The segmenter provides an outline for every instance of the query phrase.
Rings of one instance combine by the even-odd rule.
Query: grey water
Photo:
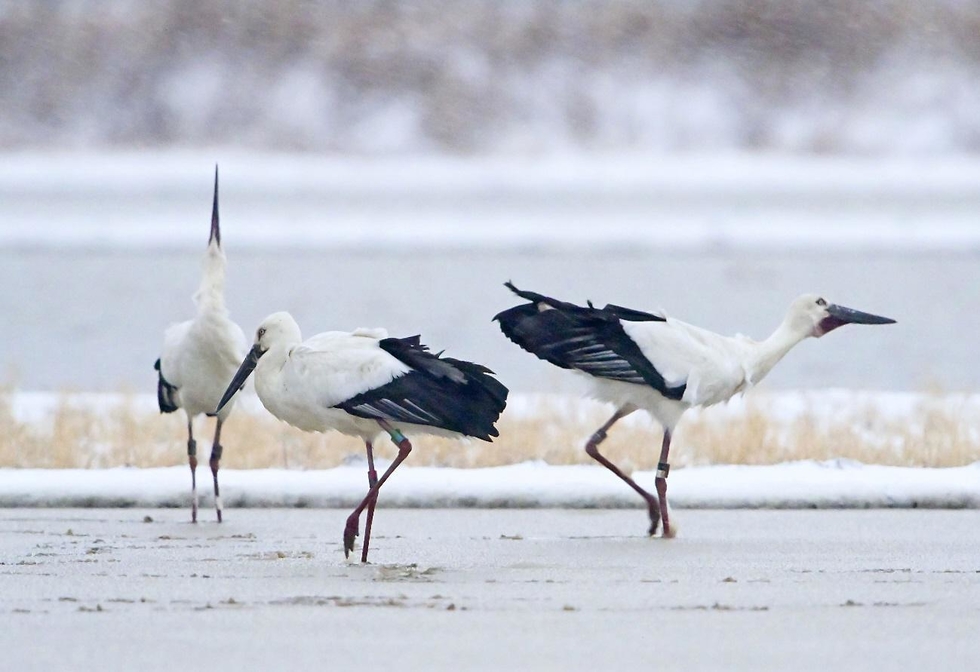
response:
[[[573,301],[610,302],[642,309],[662,309],[680,319],[724,333],[763,338],[779,323],[789,302],[799,293],[816,292],[837,303],[893,317],[898,324],[878,327],[847,326],[819,340],[806,340],[776,368],[765,384],[773,388],[836,387],[905,390],[973,390],[980,386],[977,339],[980,332],[980,265],[975,251],[858,251],[811,249],[753,251],[556,248],[365,249],[319,248],[265,250],[228,244],[227,298],[231,313],[249,336],[264,316],[278,310],[291,310],[307,336],[320,331],[384,325],[392,335],[420,334],[434,350],[485,363],[516,391],[568,391],[566,376],[517,348],[504,338],[490,318],[517,300],[501,284],[510,278],[519,286]],[[0,380],[31,390],[154,391],[153,366],[166,325],[193,316],[192,297],[200,275],[201,249],[38,246],[0,248],[0,313],[4,318],[0,350]]]

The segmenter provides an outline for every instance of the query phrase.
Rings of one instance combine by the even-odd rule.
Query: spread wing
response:
[[[600,378],[651,386],[670,399],[681,399],[685,391],[685,380],[668,380],[624,328],[627,324],[651,327],[665,323],[664,317],[611,304],[601,309],[591,306],[583,307],[549,298],[539,294],[521,291],[507,282],[509,289],[531,302],[502,312],[495,317],[505,335],[525,350],[559,367],[578,370]]]

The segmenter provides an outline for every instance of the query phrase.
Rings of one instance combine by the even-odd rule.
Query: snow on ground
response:
[[[831,508],[920,507],[980,508],[980,463],[957,468],[930,469],[867,465],[847,460],[797,462],[767,466],[713,465],[674,469],[670,479],[670,502],[678,508]],[[560,507],[611,508],[639,506],[640,502],[629,489],[598,465],[552,466],[537,461],[501,467],[470,469],[403,466],[384,488],[382,499],[386,506],[415,507]],[[115,507],[182,507],[189,502],[189,481],[186,466],[152,469],[58,470],[0,469],[0,506]],[[365,467],[358,462],[332,469],[304,471],[276,469],[222,470],[222,494],[229,507],[353,507],[364,495]],[[788,421],[804,413],[830,418],[852,407],[870,408],[888,417],[901,417],[922,402],[924,395],[908,393],[877,393],[831,390],[820,392],[766,393],[766,407],[773,417]],[[9,398],[13,416],[21,422],[43,423],[67,396],[47,393],[15,393]],[[576,414],[585,402],[572,398],[517,394],[511,400],[507,412],[527,418],[546,402],[549,413]],[[155,398],[151,395],[78,394],[70,397],[72,405],[102,412],[124,401],[137,409],[154,410]],[[700,411],[703,420],[720,419],[739,412],[745,401],[738,399],[728,405]],[[942,402],[960,408],[980,404],[979,397],[948,395]],[[263,413],[254,395],[242,398],[242,407],[248,413]],[[654,472],[637,472],[634,477],[641,485],[653,490]],[[623,422],[649,423],[641,413]],[[202,489],[207,493],[208,479],[204,479]]]
[[[769,466],[722,466],[681,468],[671,473],[669,495],[672,508],[980,508],[980,463],[958,468],[934,469],[887,467],[843,461],[814,462],[808,461]],[[531,508],[541,507],[608,508],[638,507],[641,501],[619,481],[599,466],[554,466],[539,462],[475,470],[402,466],[385,486],[380,500],[385,507],[438,507]],[[0,469],[0,507],[181,507],[189,505],[189,480],[186,466],[151,469],[60,470]],[[353,508],[365,494],[365,467],[344,466],[326,470],[221,470],[222,496],[226,507],[290,507]],[[654,472],[634,472],[638,484],[653,491]],[[210,480],[202,477],[202,488],[206,494]]]
[[[961,251],[980,248],[980,230],[974,225],[980,201],[980,159],[965,157],[887,160],[850,157],[803,158],[774,155],[674,155],[628,154],[466,159],[424,156],[372,159],[250,153],[237,149],[133,153],[12,153],[0,160],[0,245],[132,248],[198,247],[201,223],[209,213],[212,166],[222,164],[222,215],[235,226],[228,245],[265,248],[332,247],[402,250],[407,248],[452,249],[463,247],[510,249],[540,246],[664,249],[747,249],[824,248],[850,251],[865,249]]]
[[[815,390],[787,390],[771,391],[753,390],[750,395],[740,395],[723,404],[704,409],[692,409],[685,417],[719,421],[743,414],[749,403],[764,407],[767,418],[788,423],[805,414],[817,417],[838,417],[853,409],[887,419],[908,419],[921,404],[929,402],[954,412],[980,412],[980,394],[933,394],[913,392],[869,391],[830,388]],[[68,403],[75,409],[104,413],[124,404],[138,412],[158,412],[156,394],[77,392],[58,393],[37,391],[17,391],[7,397],[13,417],[20,422],[44,423],[61,404]],[[513,393],[508,397],[506,414],[521,419],[529,419],[543,412],[553,415],[570,417],[582,414],[583,407],[596,403],[579,396],[537,393]],[[252,413],[266,413],[256,395],[243,393],[236,399],[237,409]],[[654,424],[647,414],[637,413],[622,419],[621,424]]]

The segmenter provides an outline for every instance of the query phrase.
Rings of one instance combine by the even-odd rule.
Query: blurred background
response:
[[[222,226],[229,260],[228,303],[247,335],[270,311],[290,309],[307,332],[381,325],[398,335],[421,333],[432,348],[486,363],[517,391],[565,389],[560,373],[508,344],[490,319],[513,302],[502,282],[572,300],[657,309],[721,332],[766,337],[794,296],[806,291],[899,320],[893,328],[847,329],[800,347],[769,378],[774,388],[976,389],[975,341],[980,325],[980,3],[969,1],[749,0],[334,2],[277,1],[0,0],[0,306],[6,319],[0,364],[4,379],[24,389],[154,390],[153,366],[166,324],[190,318],[209,226],[213,168],[220,162]]]

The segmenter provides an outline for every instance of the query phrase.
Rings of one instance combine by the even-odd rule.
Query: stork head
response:
[[[805,294],[794,300],[790,307],[787,320],[795,331],[818,338],[835,329],[846,324],[892,324],[895,320],[830,303],[822,297],[815,294]]]
[[[266,317],[256,330],[253,349],[258,349],[262,355],[271,348],[283,344],[293,344],[301,341],[301,331],[295,319],[287,312],[281,310]]]
[[[258,364],[260,358],[273,347],[280,346],[287,346],[301,342],[301,334],[299,326],[291,315],[287,312],[278,312],[266,317],[257,329],[253,346],[236,373],[222,397],[215,411],[216,415],[232,399],[237,392],[244,387],[246,381]]]

